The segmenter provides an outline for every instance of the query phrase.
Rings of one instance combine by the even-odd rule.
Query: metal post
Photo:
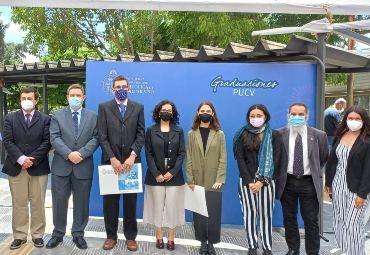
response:
[[[317,78],[316,109],[316,128],[322,130],[324,130],[324,121],[325,99],[325,69],[324,71],[324,76],[321,71],[317,73]],[[319,33],[318,36],[318,42],[317,51],[318,57],[324,64],[325,66],[326,56],[326,33]]]
[[[43,103],[44,105],[43,110],[44,114],[48,115],[49,113],[48,102],[47,85],[47,76],[45,75],[43,75],[43,81],[42,79],[43,85]]]
[[[0,87],[0,112],[1,116],[0,117],[0,131],[3,136],[3,131],[4,119],[5,115],[4,117],[4,99],[3,87]],[[0,163],[3,164],[4,164],[5,160],[5,151],[2,141],[1,143],[1,150]]]
[[[316,128],[321,129],[319,130],[324,130],[324,120],[325,100],[325,69],[321,72],[317,72],[317,86],[316,101],[317,99],[316,106]],[[318,42],[317,51],[318,57],[323,63],[325,68],[326,56],[326,39],[327,33],[318,33]],[[320,237],[326,241],[330,241],[323,236],[323,197],[321,202],[320,200],[319,211],[319,229]],[[322,176],[325,176],[323,171]]]

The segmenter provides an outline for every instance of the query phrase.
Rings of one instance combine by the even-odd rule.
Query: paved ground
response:
[[[150,255],[170,254],[172,255],[181,254],[198,255],[199,243],[194,238],[194,232],[191,222],[176,229],[176,251],[160,250],[156,249],[155,244],[155,230],[154,226],[145,224],[139,222],[139,231],[137,240],[139,245],[139,249],[136,253],[127,251],[123,234],[119,234],[119,239],[115,248],[110,251],[105,251],[101,248],[106,236],[105,237],[104,223],[102,218],[91,217],[87,226],[85,235],[89,248],[83,251],[78,249],[73,243],[70,232],[68,232],[62,244],[53,250],[49,250],[44,248],[34,248],[33,244],[31,240],[19,250],[11,251],[9,249],[10,243],[13,241],[11,225],[11,215],[12,213],[10,192],[6,175],[0,173],[0,255],[13,254],[25,254],[37,255],[52,254],[59,255],[78,254],[87,255],[91,254],[98,255],[103,255],[122,254],[122,252],[133,255],[137,254]],[[237,255],[242,254],[246,254],[248,246],[246,240],[246,236],[242,225],[222,225],[221,243],[216,246],[216,252],[220,255],[233,254]],[[331,242],[327,242],[321,241],[321,249],[320,254],[330,254],[330,250],[335,249],[335,242],[333,238],[332,227],[332,213],[330,204],[325,204],[324,207],[324,234]],[[285,255],[287,251],[287,247],[284,240],[283,229],[275,228],[273,234],[273,251],[275,255]],[[49,184],[46,199],[46,209],[47,225],[46,230],[45,243],[50,239],[53,226],[52,223],[51,197],[50,186]],[[70,231],[72,214],[70,211],[69,215],[67,231]],[[301,254],[306,254],[304,251],[304,239],[301,239]],[[370,239],[366,240],[367,251],[370,251]],[[122,223],[118,232],[122,233]],[[370,224],[367,224],[367,230],[370,231]],[[70,207],[73,207],[71,202]]]

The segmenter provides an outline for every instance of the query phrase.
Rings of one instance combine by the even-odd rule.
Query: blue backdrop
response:
[[[238,192],[239,171],[232,150],[232,139],[237,129],[245,124],[247,110],[252,104],[259,103],[265,104],[271,115],[271,127],[277,129],[287,125],[287,109],[293,102],[300,101],[306,103],[310,110],[309,125],[315,127],[316,95],[316,64],[275,64],[261,63],[257,64],[237,63],[162,63],[108,62],[87,62],[86,89],[86,108],[97,112],[99,103],[114,99],[111,91],[113,79],[118,75],[122,75],[127,78],[131,87],[129,98],[144,104],[145,123],[146,127],[153,125],[151,113],[155,106],[163,99],[169,99],[175,103],[180,114],[180,125],[184,130],[185,134],[189,131],[198,106],[203,100],[210,100],[214,105],[221,124],[221,129],[225,132],[227,149],[227,175],[223,199],[222,223],[243,224]],[[102,198],[99,194],[99,187],[97,166],[100,165],[101,151],[100,146],[94,155],[95,168],[90,207],[90,215],[97,216],[103,216],[102,203]],[[273,220],[274,226],[282,226],[283,222],[280,202],[276,201]],[[137,217],[142,219],[143,207],[143,194],[138,194]],[[141,153],[144,180],[147,168],[143,146]],[[186,212],[187,221],[192,221],[192,213]]]

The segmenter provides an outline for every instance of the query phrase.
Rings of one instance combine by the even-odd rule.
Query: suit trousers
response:
[[[110,195],[103,195],[103,208],[105,227],[108,240],[109,239],[117,240],[118,236],[117,233],[118,229],[119,215],[119,203],[121,195],[119,194],[114,194]],[[138,232],[136,215],[137,199],[137,193],[132,193],[130,194],[123,194],[123,214],[124,218],[123,229],[126,240],[135,240]]]
[[[221,222],[222,200],[222,192],[206,191],[205,194],[208,213],[208,218],[204,216],[194,212],[193,216],[195,235],[195,239],[203,243],[208,241],[208,243],[215,244],[220,242],[221,232]]]
[[[8,176],[9,183],[12,199],[12,226],[14,239],[27,240],[27,237],[29,228],[33,239],[43,238],[46,224],[45,217],[45,209],[44,207],[46,191],[47,187],[48,175],[34,176],[30,176],[26,170],[21,170],[18,176]],[[31,223],[29,226],[29,210],[31,214]],[[29,207],[29,202],[30,204],[30,210]]]
[[[318,219],[319,207],[319,203],[313,181],[311,176],[306,176],[300,180],[288,175],[284,191],[280,200],[282,206],[285,231],[285,236],[286,242],[289,248],[295,251],[300,251],[300,238],[297,220],[298,206],[298,202],[299,200],[301,214],[305,227],[305,246],[307,255],[319,255],[320,241]]]
[[[89,216],[89,206],[90,194],[92,183],[92,179],[77,179],[72,171],[70,175],[66,176],[59,176],[52,174],[52,192],[53,216],[54,230],[52,236],[56,236],[63,237],[66,232],[68,207],[68,203],[71,193],[73,196],[73,222],[71,231],[72,237],[84,236],[84,230],[88,222]]]

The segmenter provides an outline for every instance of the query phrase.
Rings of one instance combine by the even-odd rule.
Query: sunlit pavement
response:
[[[122,229],[122,221],[120,221],[119,233],[119,239],[114,249],[106,251],[101,248],[106,237],[104,226],[104,222],[102,218],[91,217],[86,228],[85,237],[89,248],[86,250],[81,250],[76,247],[72,241],[70,230],[72,222],[72,209],[73,205],[71,202],[68,217],[67,233],[62,244],[55,248],[50,250],[45,248],[35,248],[29,236],[27,243],[17,250],[9,250],[10,245],[13,240],[11,224],[12,205],[7,176],[1,173],[0,176],[0,254],[4,255],[9,254],[30,254],[34,255],[43,254],[54,254],[58,255],[77,254],[122,254],[122,252],[129,254],[149,254],[153,255],[162,254],[185,254],[194,255],[199,254],[198,251],[200,243],[194,239],[194,232],[191,222],[185,225],[177,228],[175,239],[176,248],[173,252],[166,249],[160,250],[155,247],[155,227],[141,222],[138,223],[139,232],[137,237],[138,245],[138,251],[132,253],[126,249],[125,241]],[[246,240],[246,235],[243,226],[239,225],[226,225],[222,225],[221,242],[215,246],[217,254],[246,254],[248,246]],[[321,240],[321,245],[320,254],[332,254],[329,252],[335,248],[335,243],[332,231],[332,219],[331,204],[324,204],[324,236],[329,239],[329,243]],[[275,255],[286,255],[287,249],[283,234],[283,229],[278,228],[274,228],[273,235],[273,251]],[[49,182],[46,199],[46,215],[47,221],[46,234],[44,238],[45,244],[51,237],[51,232],[53,228],[52,219],[52,209],[50,185],[50,179]],[[304,251],[304,239],[301,239],[301,254],[306,254]],[[366,239],[367,252],[370,252],[370,238]],[[366,230],[370,232],[370,224],[367,224]]]

